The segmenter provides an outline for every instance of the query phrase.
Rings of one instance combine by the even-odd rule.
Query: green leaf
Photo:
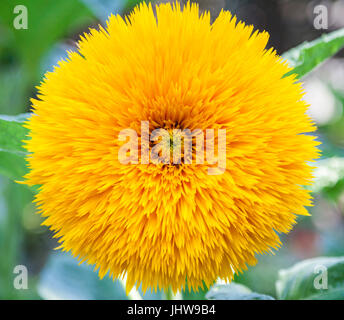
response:
[[[51,256],[47,264],[43,270],[38,285],[38,293],[43,299],[52,300],[58,299],[67,300],[73,300],[78,299],[82,300],[103,299],[127,299],[125,292],[119,283],[114,283],[110,278],[106,277],[102,280],[99,279],[97,273],[92,271],[92,267],[88,266],[84,264],[79,266],[77,260],[72,258],[69,254],[59,253],[54,253]]]
[[[209,291],[206,295],[206,298],[210,300],[274,300],[274,298],[270,296],[253,292],[247,287],[243,285],[232,282],[233,283],[227,284],[215,284]]]
[[[27,129],[23,127],[23,123],[29,116],[29,114],[21,114],[17,116],[0,115],[0,152],[8,152],[13,153],[17,155],[23,156],[27,153],[23,147],[23,143],[22,141],[26,138],[28,131]]]
[[[0,115],[0,174],[4,175],[12,179],[20,179],[27,171],[25,163],[24,156],[27,154],[25,149],[23,147],[23,140],[27,139],[28,130],[23,127],[23,123],[31,114],[21,114],[17,116]]]
[[[1,174],[13,180],[21,180],[23,176],[27,173],[27,169],[25,160],[24,160],[23,156],[18,156],[17,154],[6,152],[0,152],[0,174]]]
[[[344,299],[344,257],[320,257],[303,261],[286,270],[281,270],[276,285],[277,296],[279,299],[292,300],[306,299],[309,300],[340,300]]]
[[[281,56],[289,61],[290,66],[294,68],[293,70],[286,74],[286,76],[293,74],[296,74],[298,79],[299,78],[303,77],[321,63],[336,54],[340,49],[344,47],[344,27],[331,33],[325,34],[319,38],[313,41],[309,42],[305,42],[296,47],[291,49]]]
[[[107,274],[103,279],[99,278],[98,273],[94,271],[94,267],[85,263],[79,265],[78,261],[69,254],[62,252],[58,252],[51,255],[47,264],[44,268],[41,274],[37,289],[39,294],[43,299],[52,300],[58,299],[65,300],[113,300],[127,300],[128,298],[123,287],[118,280],[113,281]],[[148,292],[143,296],[141,290],[139,290],[144,299],[154,300],[161,299],[161,292],[155,293]]]

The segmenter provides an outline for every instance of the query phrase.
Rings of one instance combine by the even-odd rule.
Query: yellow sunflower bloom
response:
[[[78,52],[70,52],[68,60],[60,62],[53,72],[47,74],[39,89],[39,99],[33,101],[33,115],[27,122],[31,139],[26,142],[30,172],[25,178],[28,185],[40,185],[36,200],[40,212],[46,218],[44,224],[54,231],[62,248],[80,259],[96,266],[101,278],[108,273],[114,278],[127,276],[127,290],[141,283],[144,291],[148,288],[198,289],[204,285],[210,286],[217,278],[231,280],[234,274],[256,263],[255,254],[269,252],[281,245],[278,234],[290,231],[298,215],[308,215],[305,206],[311,205],[311,195],[302,186],[310,184],[312,176],[310,162],[318,156],[317,143],[309,133],[317,129],[306,114],[307,104],[302,100],[303,90],[293,76],[283,77],[291,68],[272,50],[265,50],[269,34],[256,32],[224,10],[212,24],[209,13],[200,14],[198,6],[192,3],[182,7],[178,4],[161,4],[153,10],[151,5],[141,4],[127,17],[111,16],[105,28],[93,29],[78,42]],[[118,138],[122,131],[128,128],[137,132],[139,142],[143,142],[142,123],[148,123],[148,137],[156,129],[164,129],[170,134],[175,129],[225,130],[225,148],[218,154],[225,152],[225,163],[220,174],[209,174],[210,161],[186,163],[187,157],[182,151],[180,163],[142,163],[143,148],[136,155],[138,160],[123,164],[117,154],[126,142]],[[146,150],[151,151],[157,143],[146,139]],[[192,151],[195,151],[195,136],[192,140]],[[174,143],[168,150],[177,149]]]

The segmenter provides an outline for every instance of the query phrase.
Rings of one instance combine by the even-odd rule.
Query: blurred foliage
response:
[[[314,171],[315,178],[314,183],[311,188],[312,191],[316,193],[322,193],[328,197],[332,200],[337,201],[340,196],[344,190],[344,158],[334,157],[324,159],[317,162],[316,167]]]
[[[7,116],[28,112],[30,108],[30,98],[36,95],[35,87],[39,82],[45,71],[58,61],[53,55],[56,47],[61,45],[71,50],[80,33],[87,31],[89,26],[104,22],[103,17],[111,12],[117,12],[125,7],[129,10],[136,2],[119,1],[45,0],[24,0],[19,3],[14,0],[0,0],[0,114],[6,114],[0,118],[0,299],[30,299],[39,298],[37,290],[37,283],[44,284],[39,272],[45,263],[49,253],[56,244],[51,240],[46,228],[38,226],[42,219],[38,219],[32,206],[33,192],[25,186],[16,183],[11,180],[20,180],[27,171],[23,157],[25,153],[21,140],[25,140],[26,130],[20,125],[26,116],[13,117]],[[14,275],[13,271],[15,266],[20,264],[27,265],[29,270],[29,290],[15,290],[13,286]],[[28,29],[17,30],[13,27],[14,9],[18,4],[27,6],[28,12]],[[103,16],[99,15],[100,2],[107,3],[108,7],[103,7]],[[48,268],[55,265],[49,263]],[[45,277],[49,272],[44,272]]]
[[[270,296],[253,292],[247,287],[243,285],[232,282],[233,283],[227,284],[217,284],[212,287],[206,295],[206,298],[210,300],[274,300],[274,298]]]
[[[92,11],[99,20],[104,21],[105,21],[110,14],[111,13],[116,13],[122,11],[125,5],[131,1],[121,0],[114,1],[112,0],[82,0]],[[138,2],[134,0],[134,1],[131,7],[137,3]]]
[[[344,257],[321,257],[302,261],[296,264],[292,267],[288,269],[279,271],[276,286],[277,298],[283,300],[344,300]],[[206,295],[207,299],[232,300],[271,300],[274,298],[267,295],[254,292],[244,285],[233,282],[229,284],[224,284],[218,283],[213,286]]]
[[[42,271],[37,287],[39,295],[44,299],[54,300],[59,299],[73,300],[112,299],[124,300],[128,299],[122,286],[118,281],[114,282],[108,277],[106,277],[102,280],[99,280],[97,273],[93,272],[93,268],[84,264],[80,266],[78,263],[77,259],[72,258],[69,254],[61,253],[53,253]]]
[[[308,72],[312,71],[318,65],[338,52],[344,45],[344,27],[343,29],[337,30],[331,33],[324,35],[320,38],[311,42],[306,42],[290,50],[283,54],[283,58],[287,59],[290,65],[294,69],[286,75],[296,74],[298,78],[305,76]]]
[[[8,116],[4,115],[0,116],[0,133],[1,131],[0,140],[0,173],[12,179],[19,179],[25,174],[27,170],[24,158],[26,151],[23,147],[23,142],[26,138],[27,133],[27,129],[23,127],[23,123],[29,116],[29,114],[21,114],[17,116]]]
[[[0,13],[2,21],[2,31],[7,39],[4,55],[5,54],[12,59],[18,59],[22,65],[26,76],[35,81],[39,75],[37,72],[42,57],[51,47],[56,41],[67,35],[71,30],[75,30],[88,23],[92,22],[94,15],[90,9],[79,0],[61,0],[57,1],[51,0],[23,0],[20,4],[26,6],[29,14],[29,25],[27,30],[16,30],[13,26],[13,9],[19,2],[15,0],[7,0],[0,3]]]
[[[18,116],[8,116],[4,115],[0,116],[0,133],[1,131],[0,140],[0,149],[1,151],[13,153],[19,155],[25,155],[25,149],[23,148],[23,144],[22,139],[25,139],[27,133],[27,129],[23,127],[23,122],[28,116],[22,114]]]
[[[4,180],[0,178],[0,195],[4,197],[7,201],[7,208],[2,208],[0,222],[0,251],[1,255],[0,264],[0,298],[12,299],[17,298],[29,298],[38,297],[37,293],[33,290],[15,290],[13,286],[13,279],[14,277],[13,270],[16,265],[23,264],[18,262],[23,261],[22,251],[20,249],[25,233],[22,227],[22,218],[21,214],[27,204],[31,202],[33,196],[31,191],[13,182]],[[29,277],[29,286],[35,287],[35,277]]]
[[[42,271],[37,287],[39,295],[44,299],[54,300],[58,299],[73,300],[109,300],[113,299],[118,300],[127,300],[128,298],[122,285],[119,280],[113,280],[106,276],[100,280],[97,273],[92,266],[84,264],[80,265],[77,260],[69,254],[60,252],[51,255],[46,265]],[[163,295],[161,292],[153,292],[147,291],[144,295],[140,287],[139,294],[145,298],[143,299],[156,300],[162,299]]]
[[[78,261],[66,253],[57,253],[52,250],[57,245],[46,228],[39,225],[43,220],[36,214],[32,201],[34,194],[32,190],[12,180],[20,180],[27,170],[23,156],[22,140],[26,139],[27,130],[21,126],[30,109],[30,98],[35,97],[38,84],[46,70],[51,70],[52,65],[65,56],[65,49],[73,50],[79,34],[87,31],[89,26],[103,25],[109,13],[128,13],[138,0],[24,0],[20,3],[29,9],[29,29],[17,30],[13,28],[14,8],[18,3],[13,0],[0,0],[0,115],[0,158],[0,299],[128,299],[122,286],[118,281],[113,281],[107,276],[101,281],[91,265],[78,265]],[[229,285],[218,283],[208,290],[182,292],[183,299],[317,299],[321,298],[344,299],[343,257],[303,260],[318,255],[333,255],[344,256],[343,216],[344,200],[344,111],[334,121],[320,126],[318,132],[323,158],[315,163],[315,182],[311,189],[315,195],[315,207],[311,210],[314,216],[300,218],[297,227],[286,237],[281,237],[285,245],[274,255],[258,256],[259,263],[235,277],[235,283]],[[304,43],[290,50],[283,55],[295,69],[290,73],[295,73],[300,78],[337,52],[344,44],[344,30],[340,29],[313,41]],[[29,267],[29,290],[17,290],[13,289],[14,267],[20,263]],[[313,283],[317,275],[314,271],[315,263],[328,267],[329,290],[315,290]],[[229,7],[240,8],[240,3],[256,8],[263,6],[262,1],[231,1]],[[344,91],[330,88],[343,110],[344,102]],[[161,299],[165,296],[160,292],[143,294],[139,287],[138,292],[146,299]],[[212,8],[210,1],[201,1],[201,8]],[[304,261],[287,270],[279,271],[300,260]],[[264,4],[266,9],[277,8],[276,4]]]
[[[13,180],[20,179],[24,176],[27,171],[26,167],[26,163],[23,157],[16,154],[2,151],[0,151],[0,174],[1,174]]]
[[[340,300],[344,299],[344,257],[333,258],[325,257],[320,257],[303,261],[286,270],[281,270],[279,273],[279,278],[276,285],[278,299],[295,300],[301,299],[318,300]],[[320,286],[317,289],[316,285]]]

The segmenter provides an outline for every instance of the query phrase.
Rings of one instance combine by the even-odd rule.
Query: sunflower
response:
[[[289,233],[298,215],[308,215],[305,206],[311,206],[311,196],[304,186],[311,184],[312,168],[309,163],[318,156],[315,138],[308,133],[317,129],[305,113],[308,106],[302,99],[303,89],[293,76],[283,76],[291,70],[273,49],[266,50],[268,33],[255,31],[224,10],[212,24],[208,12],[200,14],[198,4],[181,5],[177,3],[155,6],[140,4],[126,18],[111,15],[106,26],[83,35],[78,43],[78,50],[72,53],[51,72],[47,73],[39,88],[38,98],[32,100],[33,114],[26,124],[30,131],[30,139],[26,143],[30,171],[25,177],[25,184],[40,186],[35,201],[46,225],[53,230],[62,250],[69,251],[82,262],[93,264],[103,278],[107,273],[114,278],[127,276],[127,291],[135,285],[142,285],[143,290],[172,287],[173,291],[209,286],[218,278],[230,281],[235,274],[256,263],[256,254],[271,252],[281,246],[278,233]],[[177,164],[165,162],[142,163],[143,149],[137,153],[139,160],[123,164],[117,155],[125,142],[118,138],[123,129],[137,131],[138,141],[142,142],[142,122],[148,122],[148,136],[156,129],[164,129],[170,134],[174,129],[226,130],[225,150],[225,170],[219,174],[209,174],[209,161],[199,163],[182,161]],[[156,144],[149,139],[144,148],[152,150]],[[196,148],[192,138],[192,152]],[[169,150],[177,149],[173,143]]]

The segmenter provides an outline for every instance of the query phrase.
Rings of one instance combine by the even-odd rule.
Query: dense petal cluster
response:
[[[53,72],[47,74],[39,89],[39,99],[33,100],[33,115],[26,124],[30,131],[30,139],[26,144],[30,171],[25,178],[28,185],[40,185],[36,200],[45,222],[59,239],[62,248],[80,259],[96,266],[101,277],[108,273],[115,278],[126,274],[128,290],[136,283],[144,288],[171,288],[175,291],[186,286],[197,289],[204,284],[210,285],[218,278],[231,280],[234,274],[256,263],[256,254],[272,251],[280,246],[279,233],[287,233],[292,228],[297,215],[308,215],[304,207],[312,204],[309,192],[302,187],[309,184],[312,176],[309,161],[317,157],[316,141],[309,133],[316,129],[305,113],[307,106],[302,99],[302,89],[293,76],[283,77],[291,68],[272,50],[265,50],[269,34],[256,32],[224,10],[212,24],[208,13],[201,14],[197,5],[162,4],[154,9],[149,5],[141,4],[127,17],[111,16],[105,28],[93,29],[78,42],[78,52],[70,52],[67,60],[60,62]],[[150,128],[171,128],[171,124],[190,129],[226,129],[226,171],[221,175],[208,175],[208,163],[186,165],[120,164],[117,153],[123,143],[116,138],[121,130],[130,127],[139,133],[141,121],[150,121]]]

